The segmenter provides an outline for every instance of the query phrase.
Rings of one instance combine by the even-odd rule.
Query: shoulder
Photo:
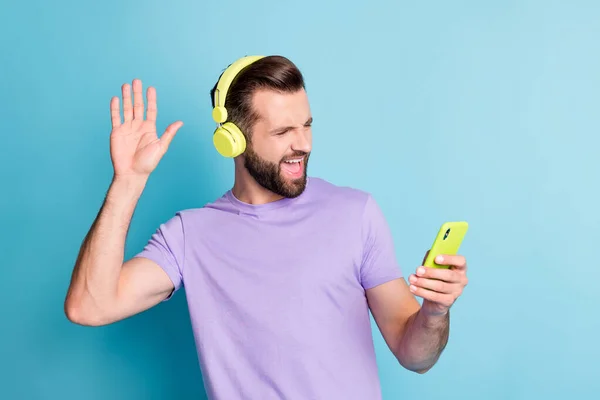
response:
[[[364,243],[371,243],[389,235],[389,226],[383,211],[371,192],[351,186],[335,184],[326,180],[319,178],[312,178],[311,181],[313,195],[325,210],[334,214],[339,215],[354,226],[360,229]]]
[[[228,213],[237,214],[237,210],[233,204],[227,199],[226,194],[224,194],[214,200],[206,203],[197,207],[183,209],[176,212],[176,216],[189,223],[193,222],[196,223],[202,221],[206,222],[222,214],[223,212]]]
[[[371,193],[365,190],[357,188],[352,186],[336,184],[323,178],[315,177],[310,177],[310,188],[311,192],[315,198],[322,201],[327,200],[333,200],[337,207],[347,207],[361,211],[368,207],[369,203],[373,201],[373,197]]]
[[[372,193],[366,190],[346,185],[335,184],[322,178],[311,178],[311,185],[314,184],[313,191],[323,204],[327,204],[348,217],[358,220],[364,227],[383,226],[387,225],[386,218],[380,205]]]

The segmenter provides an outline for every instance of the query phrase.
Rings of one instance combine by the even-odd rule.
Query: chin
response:
[[[306,174],[303,174],[301,177],[295,178],[286,177],[282,179],[285,184],[285,191],[284,196],[290,198],[294,198],[300,195],[305,191],[307,179]]]

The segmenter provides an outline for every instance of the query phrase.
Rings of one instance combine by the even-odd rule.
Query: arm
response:
[[[403,367],[415,372],[425,373],[436,363],[447,344],[449,336],[449,309],[462,292],[467,283],[465,272],[466,262],[462,256],[448,257],[439,264],[452,265],[451,269],[443,269],[417,268],[417,274],[409,276],[410,288],[403,279],[394,280],[367,290],[367,298],[374,318],[388,346]],[[413,293],[423,298],[423,306],[419,306]]]
[[[401,365],[407,369],[419,373],[423,373],[430,369],[437,361],[447,342],[449,333],[448,314],[440,317],[430,317],[424,313],[415,298],[410,291],[404,279],[398,279],[375,287],[367,291],[369,306],[380,331],[386,343]]]
[[[406,368],[419,373],[425,373],[434,366],[447,344],[449,335],[449,312],[443,315],[437,316],[429,315],[421,309],[408,319],[406,326],[406,330],[401,338],[396,356]]]
[[[136,257],[124,263],[124,247],[132,216],[149,176],[167,150],[178,129],[184,124],[180,121],[171,124],[159,139],[156,133],[156,116],[157,112],[156,91],[152,86],[147,89],[148,106],[145,120],[141,81],[136,79],[133,83],[133,105],[129,84],[122,85],[123,107],[123,122],[120,114],[119,97],[112,97],[110,104],[112,128],[110,139],[110,149],[114,172],[113,179],[102,207],[84,240],[75,264],[64,305],[64,310],[69,320],[78,324],[94,326],[108,324],[125,318],[149,308],[167,297],[174,289],[174,283],[167,274],[156,262],[144,257]]]
[[[165,272],[154,262],[145,258],[135,258],[123,263],[125,240],[136,205],[145,185],[144,180],[121,180],[117,178],[113,181],[100,211],[90,230],[86,236],[80,250],[73,272],[65,303],[65,312],[69,320],[77,324],[93,326],[103,325],[115,322],[152,307],[168,296],[173,289],[173,284]]]

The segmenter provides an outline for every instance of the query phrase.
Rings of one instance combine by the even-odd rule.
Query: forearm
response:
[[[423,373],[430,369],[438,360],[447,343],[449,335],[449,310],[445,315],[433,316],[427,315],[422,308],[411,316],[407,322],[404,332],[401,337],[396,356],[399,361],[405,368],[419,373]]]
[[[69,289],[65,303],[65,310],[70,319],[74,320],[93,319],[109,307],[116,297],[120,273],[124,258],[125,241],[134,211],[145,185],[146,181],[142,179],[113,179],[101,208],[81,246],[73,272]]]

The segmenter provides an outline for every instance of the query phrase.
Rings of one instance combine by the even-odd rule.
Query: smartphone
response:
[[[455,255],[457,254],[468,229],[468,223],[464,221],[460,221],[456,222],[445,222],[440,228],[429,252],[423,264],[425,267],[446,269],[450,267],[446,265],[439,265],[435,263],[435,257],[440,254]]]

